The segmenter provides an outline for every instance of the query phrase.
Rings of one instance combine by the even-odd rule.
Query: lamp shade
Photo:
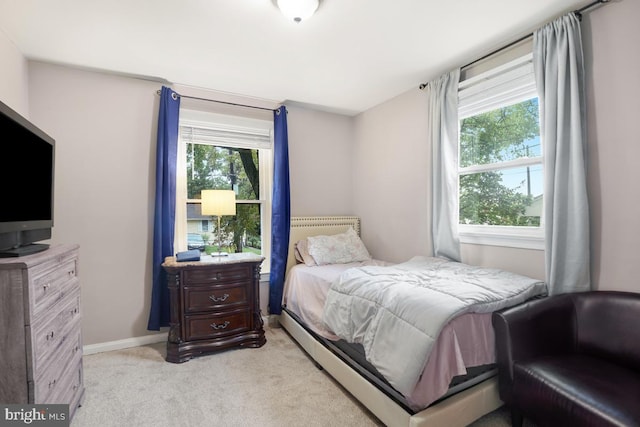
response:
[[[277,5],[285,17],[298,23],[311,17],[319,6],[319,0],[277,0]]]
[[[236,215],[236,209],[235,192],[232,190],[201,190],[201,213],[204,215],[212,215],[216,216],[229,215]]]

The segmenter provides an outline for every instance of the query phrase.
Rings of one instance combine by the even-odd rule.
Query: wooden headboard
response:
[[[310,236],[321,235],[333,235],[345,232],[351,226],[360,236],[360,218],[355,216],[314,216],[312,217],[291,217],[290,231],[289,248],[286,270],[288,272],[290,268],[296,264],[294,250],[294,246],[298,241]]]

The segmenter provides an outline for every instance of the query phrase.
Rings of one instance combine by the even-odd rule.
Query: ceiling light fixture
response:
[[[299,23],[311,17],[317,9],[319,5],[319,0],[277,0],[277,5],[278,7],[286,18],[295,22]]]

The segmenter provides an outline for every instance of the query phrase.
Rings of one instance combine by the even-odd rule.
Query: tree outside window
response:
[[[237,207],[235,216],[222,216],[221,221],[221,233],[225,238],[225,250],[236,252],[248,251],[261,253],[260,191],[259,168],[259,150],[197,143],[187,143],[187,198],[191,200],[200,199],[200,191],[206,189],[233,189],[236,193]],[[212,242],[207,242],[206,252],[218,251]]]
[[[537,97],[511,105],[501,107],[461,119],[459,155],[459,223],[470,225],[526,226],[540,227],[542,204],[542,183],[543,179],[541,147],[539,133],[539,113]]]

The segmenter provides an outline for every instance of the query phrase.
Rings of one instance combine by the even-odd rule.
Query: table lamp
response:
[[[222,246],[220,219],[222,215],[236,215],[236,211],[235,192],[232,190],[201,190],[201,211],[203,215],[212,215],[217,217],[218,252],[217,254],[212,253],[211,256],[225,256],[229,254],[221,252]]]

